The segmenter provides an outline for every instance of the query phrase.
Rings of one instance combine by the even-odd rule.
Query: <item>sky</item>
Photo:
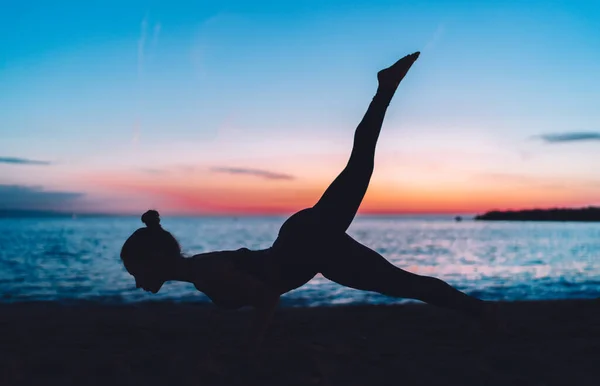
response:
[[[488,210],[600,205],[600,33],[600,1],[391,1],[385,0],[223,1],[88,1],[22,2],[4,0],[0,19],[0,208],[139,214],[151,207],[170,215],[242,215],[287,214],[313,205],[347,162],[355,129],[377,88],[376,73],[406,54],[421,50],[420,57],[399,88],[389,108],[377,148],[375,171],[360,213],[480,213]]]

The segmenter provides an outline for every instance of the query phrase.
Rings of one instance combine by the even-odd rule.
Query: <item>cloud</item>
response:
[[[153,32],[152,45],[152,49],[155,49],[156,46],[160,35],[161,29],[162,31],[162,26],[160,22],[157,22],[154,26]]]
[[[241,174],[254,176],[272,180],[292,180],[296,178],[292,175],[280,173],[257,169],[244,168],[224,167],[214,167],[210,170],[218,173],[237,174]]]
[[[144,59],[144,54],[147,37],[148,19],[146,15],[142,20],[140,24],[140,36],[138,42],[138,75],[141,76],[143,71]]]
[[[148,48],[147,49],[149,24],[148,15],[146,14],[140,23],[140,33],[137,46],[138,84],[139,89],[138,104],[138,108],[133,127],[132,143],[135,147],[139,143],[142,130],[142,117],[140,112],[143,108],[145,91],[144,87],[145,65]],[[155,50],[162,28],[161,24],[158,22],[154,24],[152,38],[150,45],[150,54]]]
[[[138,67],[137,69],[139,93],[138,100],[138,107],[134,123],[133,130],[132,143],[134,146],[138,144],[141,133],[141,122],[140,111],[142,103],[141,95],[143,94],[143,83],[144,63],[145,49],[147,37],[148,21],[147,14],[142,20],[140,24],[140,34],[137,47],[137,63]]]
[[[535,137],[541,139],[547,143],[561,143],[570,142],[593,141],[600,141],[600,132],[568,132],[566,133],[561,133],[545,134]]]
[[[178,167],[178,170],[185,173],[194,173],[199,171],[200,170],[198,166],[188,165],[182,165]]]
[[[445,31],[445,26],[443,23],[439,23],[437,27],[432,36],[422,49],[422,51],[427,52],[434,47],[436,43],[440,40]]]
[[[167,174],[167,171],[161,169],[147,168],[142,168],[138,170],[142,171],[141,172],[149,174],[158,175]]]
[[[566,183],[563,179],[559,178],[540,177],[522,174],[518,174],[494,172],[490,172],[488,173],[481,173],[475,176],[479,181],[483,180],[490,184],[507,184],[516,188],[526,188],[549,189],[560,189],[564,188]]]
[[[50,165],[51,163],[52,162],[46,161],[34,160],[22,158],[14,157],[0,157],[0,163],[10,164],[27,165]]]
[[[12,185],[0,185],[0,209],[38,210],[63,210],[71,208],[76,201],[84,196],[84,193],[73,192],[45,191],[42,187],[36,186]]]
[[[552,177],[548,176],[536,176],[523,174],[519,174],[495,172],[482,172],[471,175],[472,180],[491,186],[495,186],[499,185],[510,186],[514,188],[525,188],[555,190],[565,190],[571,192],[575,192],[579,190],[597,189],[600,188],[600,181],[596,180],[591,180],[583,178],[556,176]]]

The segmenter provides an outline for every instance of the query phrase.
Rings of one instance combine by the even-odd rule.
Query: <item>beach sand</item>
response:
[[[240,342],[251,313],[244,310],[212,316],[212,308],[204,305],[161,303],[115,306],[88,304],[66,306],[55,303],[0,304],[1,350],[0,385],[345,385],[591,385],[600,385],[600,300],[560,301],[506,303],[504,307],[511,334],[492,338],[482,332],[475,324],[452,312],[420,304],[389,306],[345,306],[326,308],[279,308],[262,350],[248,360],[240,349]]]

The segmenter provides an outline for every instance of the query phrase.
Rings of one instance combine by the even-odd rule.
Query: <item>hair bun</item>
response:
[[[159,226],[160,222],[160,217],[158,211],[154,210],[149,210],[143,214],[141,218],[141,221],[148,227],[150,227]]]

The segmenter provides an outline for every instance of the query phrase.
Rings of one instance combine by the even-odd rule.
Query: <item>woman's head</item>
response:
[[[120,255],[126,269],[136,279],[136,287],[155,293],[158,292],[173,270],[178,259],[181,259],[181,249],[176,239],[167,231],[162,228],[160,224],[160,217],[158,212],[154,210],[149,210],[142,215],[141,220],[147,226],[137,230],[127,239],[122,248]]]

